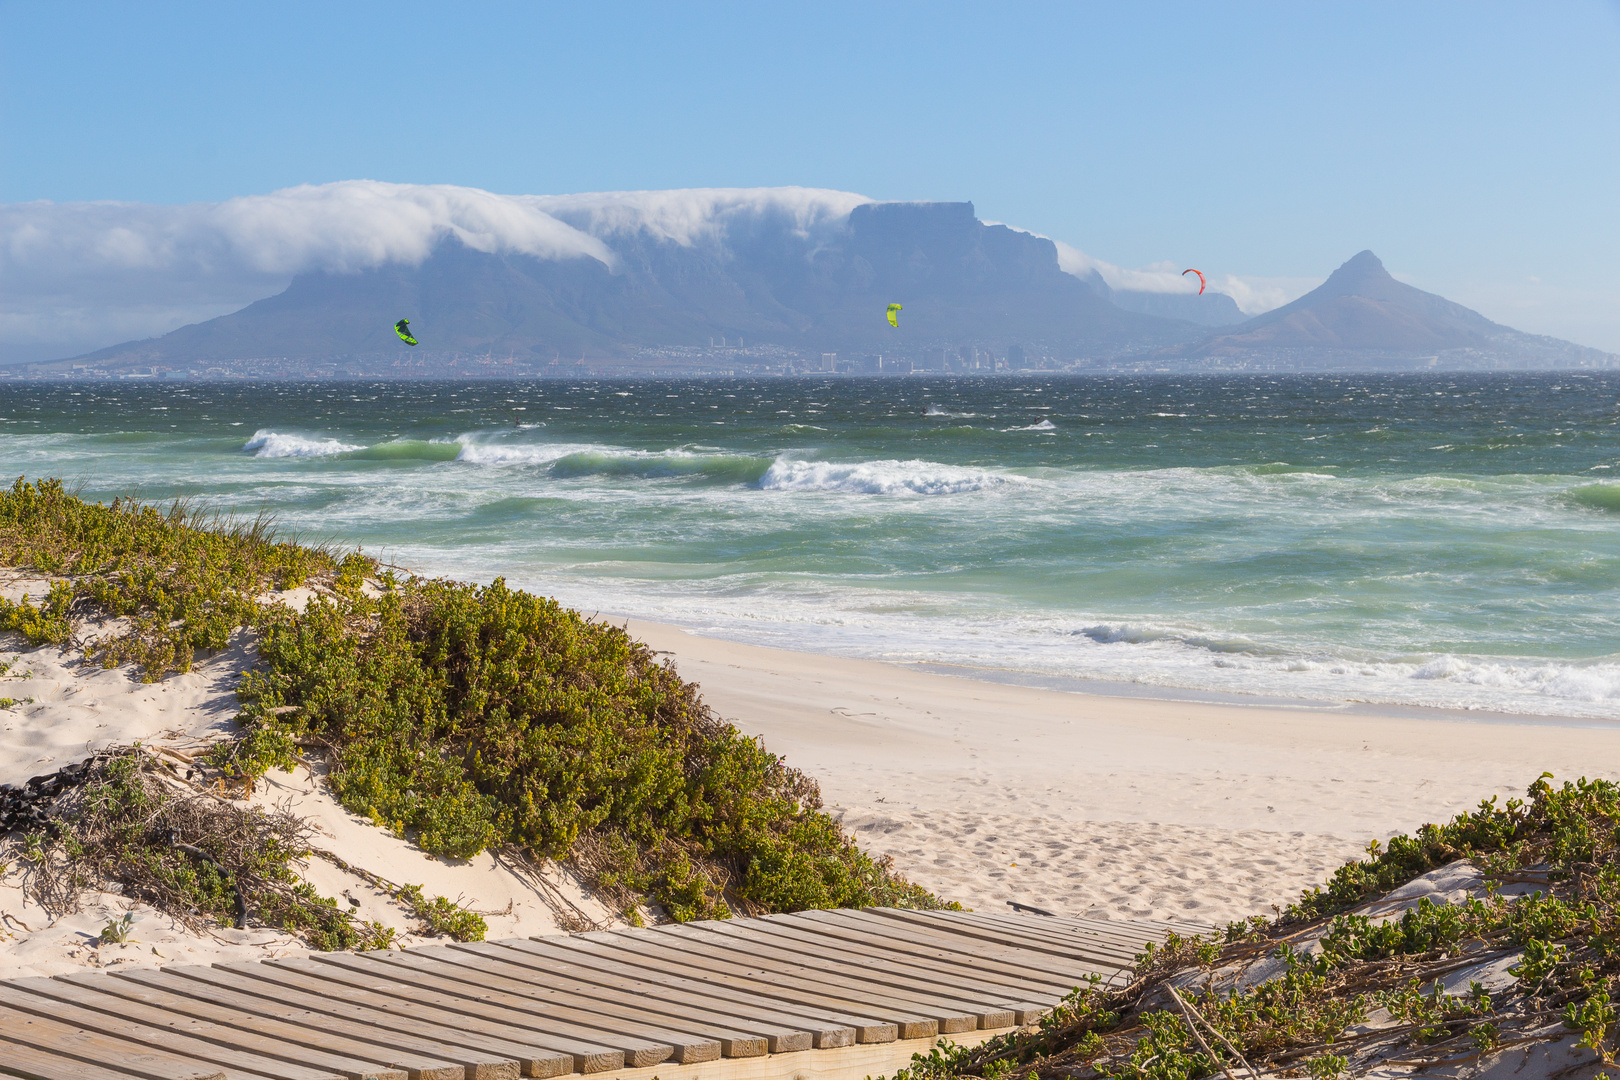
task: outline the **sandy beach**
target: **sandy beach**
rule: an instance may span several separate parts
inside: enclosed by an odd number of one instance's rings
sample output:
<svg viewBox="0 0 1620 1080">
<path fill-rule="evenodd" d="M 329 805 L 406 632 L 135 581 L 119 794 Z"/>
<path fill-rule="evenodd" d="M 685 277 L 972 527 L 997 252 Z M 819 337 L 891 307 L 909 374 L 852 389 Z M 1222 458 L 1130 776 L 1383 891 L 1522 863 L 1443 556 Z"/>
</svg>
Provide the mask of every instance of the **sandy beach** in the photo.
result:
<svg viewBox="0 0 1620 1080">
<path fill-rule="evenodd" d="M 1171 918 L 1218 924 L 1287 904 L 1375 840 L 1453 815 L 1487 797 L 1512 798 L 1545 769 L 1562 778 L 1611 773 L 1620 756 L 1620 725 L 1447 713 L 1388 715 L 1348 708 L 1221 704 L 1040 689 L 901 666 L 739 644 L 668 625 L 632 621 L 627 628 L 673 661 L 717 712 L 819 781 L 827 806 L 866 847 L 942 897 L 982 910 L 1004 910 L 1009 901 L 1058 913 L 1105 918 Z M 53 648 L 30 649 L 11 639 L 4 690 L 17 703 L 0 713 L 0 780 L 16 783 L 107 746 L 136 742 L 181 761 L 229 732 L 238 675 L 254 661 L 247 641 L 188 672 L 146 685 L 129 669 L 101 670 Z M 341 809 L 312 772 L 266 776 L 252 798 L 258 807 L 285 806 L 315 823 L 321 847 L 367 873 L 457 899 L 485 915 L 495 938 L 620 922 L 568 872 L 550 864 L 527 869 L 482 854 L 469 861 L 435 858 Z M 304 951 L 299 942 L 279 932 L 223 930 L 199 937 L 150 909 L 110 894 L 89 898 L 85 912 L 59 920 L 46 920 L 12 879 L 0 891 L 0 974 L 55 974 L 88 966 L 236 959 Z M 396 929 L 403 945 L 418 940 L 407 913 L 371 881 L 318 856 L 303 871 L 324 894 L 346 898 L 360 915 Z M 135 946 L 95 947 L 104 922 L 132 908 L 146 919 Z"/>
<path fill-rule="evenodd" d="M 718 712 L 820 781 L 826 802 L 871 850 L 891 854 L 904 874 L 942 895 L 977 908 L 1004 908 L 1008 900 L 1074 916 L 1178 918 L 1214 922 L 1271 912 L 1363 852 L 1366 842 L 1452 816 L 1488 797 L 1517 797 L 1544 769 L 1562 780 L 1620 772 L 1620 724 L 1403 710 L 1388 716 L 1359 709 L 1232 705 L 1044 690 L 932 673 L 891 664 L 829 657 L 728 642 L 667 625 L 631 621 L 630 632 L 669 655 Z"/>
</svg>

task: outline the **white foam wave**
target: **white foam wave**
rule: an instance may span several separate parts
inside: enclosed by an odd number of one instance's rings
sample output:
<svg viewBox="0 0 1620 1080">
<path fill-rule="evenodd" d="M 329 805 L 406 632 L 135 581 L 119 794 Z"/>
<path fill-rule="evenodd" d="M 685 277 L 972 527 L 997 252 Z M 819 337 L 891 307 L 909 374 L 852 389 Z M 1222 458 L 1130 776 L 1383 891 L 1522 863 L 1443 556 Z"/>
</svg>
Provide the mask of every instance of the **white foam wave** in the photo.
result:
<svg viewBox="0 0 1620 1080">
<path fill-rule="evenodd" d="M 464 436 L 458 440 L 462 446 L 456 460 L 472 464 L 498 466 L 549 465 L 570 454 L 603 448 L 579 444 L 547 444 L 483 441 Z"/>
<path fill-rule="evenodd" d="M 364 449 L 362 445 L 350 444 L 328 437 L 313 437 L 277 432 L 267 429 L 259 429 L 241 448 L 260 458 L 317 457 L 328 456 Z"/>
<path fill-rule="evenodd" d="M 778 459 L 766 471 L 758 485 L 765 490 L 792 491 L 827 491 L 890 495 L 938 495 L 962 493 L 996 487 L 1016 481 L 1007 475 L 957 467 L 921 460 L 883 460 L 848 463 Z"/>
<path fill-rule="evenodd" d="M 954 412 L 942 409 L 938 405 L 930 403 L 926 409 L 924 415 L 930 417 L 963 419 L 976 417 L 977 413 L 967 412 Z"/>
<path fill-rule="evenodd" d="M 1049 419 L 1043 419 L 1036 423 L 1025 426 L 1020 426 L 1003 429 L 1008 432 L 1023 431 L 1051 431 L 1056 430 L 1056 425 L 1052 423 Z"/>
</svg>

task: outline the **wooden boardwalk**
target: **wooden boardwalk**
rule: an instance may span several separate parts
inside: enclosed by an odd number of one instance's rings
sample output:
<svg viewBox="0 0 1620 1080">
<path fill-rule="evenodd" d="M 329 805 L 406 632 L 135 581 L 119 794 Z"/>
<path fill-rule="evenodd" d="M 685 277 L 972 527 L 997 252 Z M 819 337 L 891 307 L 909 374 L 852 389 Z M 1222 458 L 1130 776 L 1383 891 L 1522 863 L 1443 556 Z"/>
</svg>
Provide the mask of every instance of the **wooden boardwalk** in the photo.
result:
<svg viewBox="0 0 1620 1080">
<path fill-rule="evenodd" d="M 894 1071 L 941 1036 L 972 1043 L 1035 1020 L 1088 975 L 1121 979 L 1136 953 L 1171 930 L 1202 932 L 1196 925 L 1091 921 L 1034 915 L 872 909 L 827 911 L 630 930 L 250 962 L 87 973 L 0 982 L 0 1075 L 57 1080 L 372 1080 L 472 1080 L 581 1073 L 650 1080 L 828 1080 Z"/>
</svg>

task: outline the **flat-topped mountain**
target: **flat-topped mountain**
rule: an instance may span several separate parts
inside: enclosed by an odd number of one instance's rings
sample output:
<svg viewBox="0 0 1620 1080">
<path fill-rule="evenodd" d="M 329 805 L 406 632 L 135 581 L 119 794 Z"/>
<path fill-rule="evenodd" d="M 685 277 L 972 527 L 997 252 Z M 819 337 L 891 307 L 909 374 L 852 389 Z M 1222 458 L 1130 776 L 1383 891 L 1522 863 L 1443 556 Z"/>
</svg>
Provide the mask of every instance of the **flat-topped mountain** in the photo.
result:
<svg viewBox="0 0 1620 1080">
<path fill-rule="evenodd" d="M 1221 362 L 1302 369 L 1361 367 L 1399 369 L 1419 366 L 1479 368 L 1606 367 L 1620 361 L 1614 355 L 1544 336 L 1527 334 L 1496 323 L 1463 306 L 1395 280 L 1372 251 L 1363 250 L 1338 268 L 1321 286 L 1289 304 L 1212 335 L 1192 350 L 1173 348 L 1160 351 L 1159 357 Z"/>
<path fill-rule="evenodd" d="M 90 363 L 190 362 L 247 357 L 315 358 L 399 354 L 403 349 L 390 328 L 406 315 L 422 346 L 410 354 L 494 354 L 541 362 L 624 355 L 637 348 L 709 345 L 720 341 L 783 345 L 809 354 L 879 352 L 902 356 L 969 342 L 1002 349 L 1012 342 L 1041 347 L 1058 356 L 1107 355 L 1198 339 L 1200 329 L 1191 323 L 1125 310 L 1059 267 L 1056 247 L 1045 238 L 977 220 L 971 203 L 866 203 L 823 230 L 804 229 L 788 216 L 765 213 L 729 219 L 709 234 L 675 239 L 646 228 L 602 228 L 595 234 L 611 251 L 611 259 L 583 255 L 544 258 L 518 253 L 489 253 L 447 238 L 419 265 L 392 264 L 350 273 L 322 271 L 299 274 L 285 291 L 233 313 L 152 339 L 107 348 L 80 359 Z M 889 326 L 884 313 L 891 301 L 904 304 L 898 328 Z"/>
</svg>

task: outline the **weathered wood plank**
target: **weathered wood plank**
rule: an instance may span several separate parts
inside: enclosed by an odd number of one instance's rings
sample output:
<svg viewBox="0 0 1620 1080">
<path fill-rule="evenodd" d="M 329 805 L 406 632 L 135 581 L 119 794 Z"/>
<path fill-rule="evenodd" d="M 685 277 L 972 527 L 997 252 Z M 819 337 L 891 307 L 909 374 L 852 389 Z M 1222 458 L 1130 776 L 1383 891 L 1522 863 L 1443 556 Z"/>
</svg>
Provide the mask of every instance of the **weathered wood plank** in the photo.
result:
<svg viewBox="0 0 1620 1080">
<path fill-rule="evenodd" d="M 600 946 L 611 956 L 649 969 L 681 972 L 691 977 L 724 984 L 730 987 L 791 1008 L 815 1009 L 854 1029 L 857 1043 L 891 1042 L 898 1038 L 898 1028 L 895 1023 L 852 1006 L 848 1001 L 802 991 L 789 984 L 778 984 L 762 978 L 757 970 L 664 947 L 658 942 L 637 941 L 628 944 L 614 939 L 577 935 L 569 944 L 584 941 Z"/>
<path fill-rule="evenodd" d="M 840 954 L 819 942 L 811 947 L 755 927 L 751 919 L 732 926 L 728 920 L 688 924 L 694 933 L 704 933 L 708 942 L 726 941 L 740 954 L 764 962 L 796 965 L 796 970 L 814 971 L 828 984 L 863 990 L 881 988 L 882 997 L 934 1017 L 940 1034 L 953 1034 L 982 1027 L 1003 1028 L 1015 1022 L 1010 1011 L 957 998 L 946 989 L 913 985 L 898 972 L 875 978 L 873 971 L 845 961 Z"/>
<path fill-rule="evenodd" d="M 1070 968 L 1097 970 L 1104 965 L 1124 970 L 1132 966 L 1139 947 L 1093 938 L 1085 949 L 1077 948 L 1078 938 L 1047 937 L 1038 931 L 1014 925 L 997 924 L 980 918 L 976 913 L 940 913 L 940 918 L 917 918 L 921 913 L 890 909 L 865 909 L 859 914 L 875 916 L 891 923 L 890 932 L 901 927 L 963 938 L 963 948 L 981 949 L 984 944 L 1017 951 L 1026 961 L 1037 961 L 1043 965 L 1065 965 Z"/>
<path fill-rule="evenodd" d="M 52 1051 L 45 1051 L 29 1045 L 11 1041 L 0 1035 L 0 1075 L 28 1080 L 138 1080 L 139 1074 L 116 1070 L 107 1066 L 92 1064 Z"/>
<path fill-rule="evenodd" d="M 1048 1003 L 1058 1001 L 1069 988 L 1065 981 L 1056 981 L 1051 978 L 1033 980 L 1025 975 L 1012 975 L 983 966 L 974 967 L 958 966 L 953 955 L 924 956 L 894 946 L 857 927 L 833 923 L 808 924 L 784 921 L 778 925 L 808 939 L 822 940 L 857 955 L 873 957 L 880 962 L 907 966 L 917 977 L 932 981 L 944 980 L 956 985 L 981 987 L 983 992 L 1006 993 Z M 773 925 L 773 920 L 768 917 L 750 921 L 765 925 Z"/>
<path fill-rule="evenodd" d="M 760 1024 L 762 1033 L 774 1030 L 809 1031 L 814 1048 L 825 1049 L 853 1045 L 856 1031 L 824 1013 L 768 1000 L 716 981 L 704 981 L 662 969 L 641 967 L 621 961 L 605 948 L 567 936 L 558 935 L 530 940 L 515 939 L 450 946 L 456 950 L 468 950 L 547 971 L 556 971 L 587 984 L 593 983 L 615 995 L 615 1000 L 644 998 L 659 1002 L 659 1007 L 673 1009 L 688 1001 L 717 1016 L 740 1025 Z"/>
<path fill-rule="evenodd" d="M 1034 1022 L 1058 998 L 1044 1004 L 1033 1000 L 1028 986 L 1005 986 L 993 978 L 980 978 L 965 982 L 952 969 L 942 965 L 922 966 L 900 953 L 864 949 L 831 934 L 818 933 L 793 924 L 754 919 L 736 921 L 736 925 L 715 924 L 714 931 L 744 940 L 769 939 L 805 958 L 820 960 L 849 979 L 881 983 L 909 995 L 964 1009 L 977 1018 L 977 1027 L 991 1029 Z M 942 1024 L 941 1033 L 954 1033 Z"/>
<path fill-rule="evenodd" d="M 963 971 L 992 971 L 1027 980 L 1034 985 L 1066 991 L 1086 981 L 1099 968 L 1063 958 L 994 946 L 989 943 L 964 942 L 963 937 L 922 925 L 899 925 L 886 918 L 857 911 L 818 911 L 804 913 L 814 921 L 833 926 L 840 926 L 870 937 L 874 945 L 918 956 L 933 962 L 951 963 Z"/>
<path fill-rule="evenodd" d="M 481 986 L 490 991 L 504 991 L 526 998 L 525 987 L 516 983 L 488 986 L 484 983 L 471 983 L 440 972 L 435 966 L 437 962 L 424 958 L 413 958 L 398 950 L 387 950 L 360 956 L 334 953 L 313 955 L 310 959 L 322 964 L 347 969 L 449 995 L 475 996 Z M 667 1040 L 653 1041 L 603 1027 L 589 1027 L 559 1021 L 555 1026 L 559 1036 L 579 1040 L 589 1039 L 623 1053 L 626 1064 L 632 1067 L 644 1067 L 668 1061 L 674 1053 L 674 1042 Z"/>
<path fill-rule="evenodd" d="M 342 1074 L 330 1069 L 318 1069 L 211 1042 L 171 1028 L 152 1026 L 57 999 L 39 996 L 9 984 L 0 984 L 0 1003 L 9 1008 L 120 1040 L 132 1048 L 167 1053 L 216 1067 L 283 1080 L 347 1080 Z"/>
<path fill-rule="evenodd" d="M 6 1040 L 56 1054 L 64 1058 L 95 1066 L 115 1069 L 145 1080 L 264 1080 L 263 1074 L 216 1066 L 208 1062 L 131 1043 L 123 1039 L 65 1022 L 42 1017 L 0 1005 L 0 1030 Z"/>
<path fill-rule="evenodd" d="M 380 1068 L 376 1064 L 308 1048 L 237 1027 L 226 1026 L 101 991 L 89 980 L 77 983 L 47 977 L 13 980 L 9 985 L 39 996 L 48 1008 L 54 1003 L 64 1002 L 140 1023 L 159 1030 L 169 1029 L 221 1046 L 251 1052 L 266 1058 L 288 1063 L 290 1076 L 292 1067 L 302 1067 L 324 1075 L 337 1074 L 349 1080 L 408 1080 L 405 1070 Z M 99 981 L 104 984 L 112 981 L 110 976 L 102 976 Z"/>
<path fill-rule="evenodd" d="M 745 1030 L 733 1025 L 735 1018 L 722 1021 L 701 1009 L 661 1000 L 659 996 L 628 995 L 616 1002 L 608 989 L 584 982 L 554 968 L 543 969 L 518 963 L 518 958 L 438 946 L 426 946 L 411 950 L 411 954 L 466 969 L 470 974 L 457 977 L 475 980 L 481 985 L 495 985 L 487 977 L 512 980 L 526 987 L 525 994 L 538 995 L 545 1001 L 566 1001 L 590 1008 L 595 1015 L 595 1022 L 627 1030 L 626 1025 L 658 1025 L 658 1030 L 671 1033 L 682 1043 L 694 1037 L 716 1042 L 726 1057 L 749 1057 L 778 1052 L 794 1052 L 809 1048 L 811 1040 L 807 1031 L 776 1028 L 769 1031 Z"/>
<path fill-rule="evenodd" d="M 517 1074 L 517 1060 L 504 1055 L 494 1055 L 417 1033 L 409 1023 L 395 1027 L 364 1015 L 362 1011 L 345 1009 L 340 1001 L 322 1001 L 319 1008 L 284 1003 L 232 988 L 230 982 L 193 978 L 170 968 L 159 972 L 133 970 L 115 973 L 114 977 L 230 1006 L 235 1009 L 386 1047 L 408 1068 L 431 1064 L 444 1080 L 504 1079 Z"/>
<path fill-rule="evenodd" d="M 768 965 L 743 950 L 733 949 L 725 939 L 710 940 L 697 930 L 669 936 L 649 929 L 598 936 L 598 940 L 625 955 L 639 955 L 740 981 L 755 992 L 783 1000 L 806 1002 L 848 1011 L 852 1019 L 863 1016 L 877 1020 L 876 1024 L 856 1024 L 858 1042 L 884 1042 L 899 1038 L 931 1038 L 938 1034 L 938 1020 L 913 1006 L 826 979 L 812 969 L 798 965 L 785 958 L 772 958 Z"/>
<path fill-rule="evenodd" d="M 1130 961 L 1151 941 L 1161 941 L 1164 935 L 1147 933 L 1123 934 L 1090 927 L 1075 927 L 1054 925 L 1054 920 L 1046 917 L 992 912 L 951 912 L 948 918 L 940 918 L 936 924 L 947 929 L 970 926 L 994 929 L 1016 936 L 1017 940 L 1051 944 L 1060 948 L 1074 948 L 1077 943 L 1086 948 L 1109 951 L 1123 955 Z M 865 909 L 881 913 L 886 909 Z"/>
<path fill-rule="evenodd" d="M 179 965 L 166 968 L 164 972 L 205 985 L 211 994 L 224 989 L 282 1006 L 298 1007 L 370 1026 L 385 1028 L 400 1035 L 389 1035 L 390 1041 L 406 1035 L 427 1042 L 424 1048 L 465 1066 L 468 1080 L 503 1080 L 520 1075 L 532 1057 L 544 1058 L 552 1049 L 527 1046 L 518 1039 L 487 1035 L 462 1024 L 444 1023 L 423 1008 L 410 1015 L 394 1014 L 352 1001 L 347 995 L 341 997 L 305 992 L 243 976 L 223 966 L 216 967 Z"/>
<path fill-rule="evenodd" d="M 352 1058 L 375 1066 L 379 1080 L 394 1080 L 398 1075 L 410 1080 L 462 1080 L 466 1070 L 459 1064 L 416 1058 L 413 1068 L 407 1069 L 398 1059 L 398 1050 L 372 1041 L 355 1040 L 330 1031 L 261 1016 L 215 1002 L 174 993 L 112 974 L 87 973 L 57 976 L 56 980 L 67 984 L 93 986 L 96 991 L 216 1023 L 222 1027 L 260 1034 L 289 1044 Z"/>
<path fill-rule="evenodd" d="M 1047 932 L 1008 921 L 999 916 L 980 916 L 975 913 L 951 913 L 953 918 L 929 920 L 925 925 L 931 928 L 998 945 L 1056 957 L 1062 957 L 1089 965 L 1106 962 L 1118 967 L 1131 967 L 1141 948 L 1075 933 L 1065 936 L 1058 932 Z M 899 916 L 891 909 L 864 909 L 903 924 L 913 922 Z M 1031 920 L 1040 916 L 1025 916 Z"/>
</svg>

